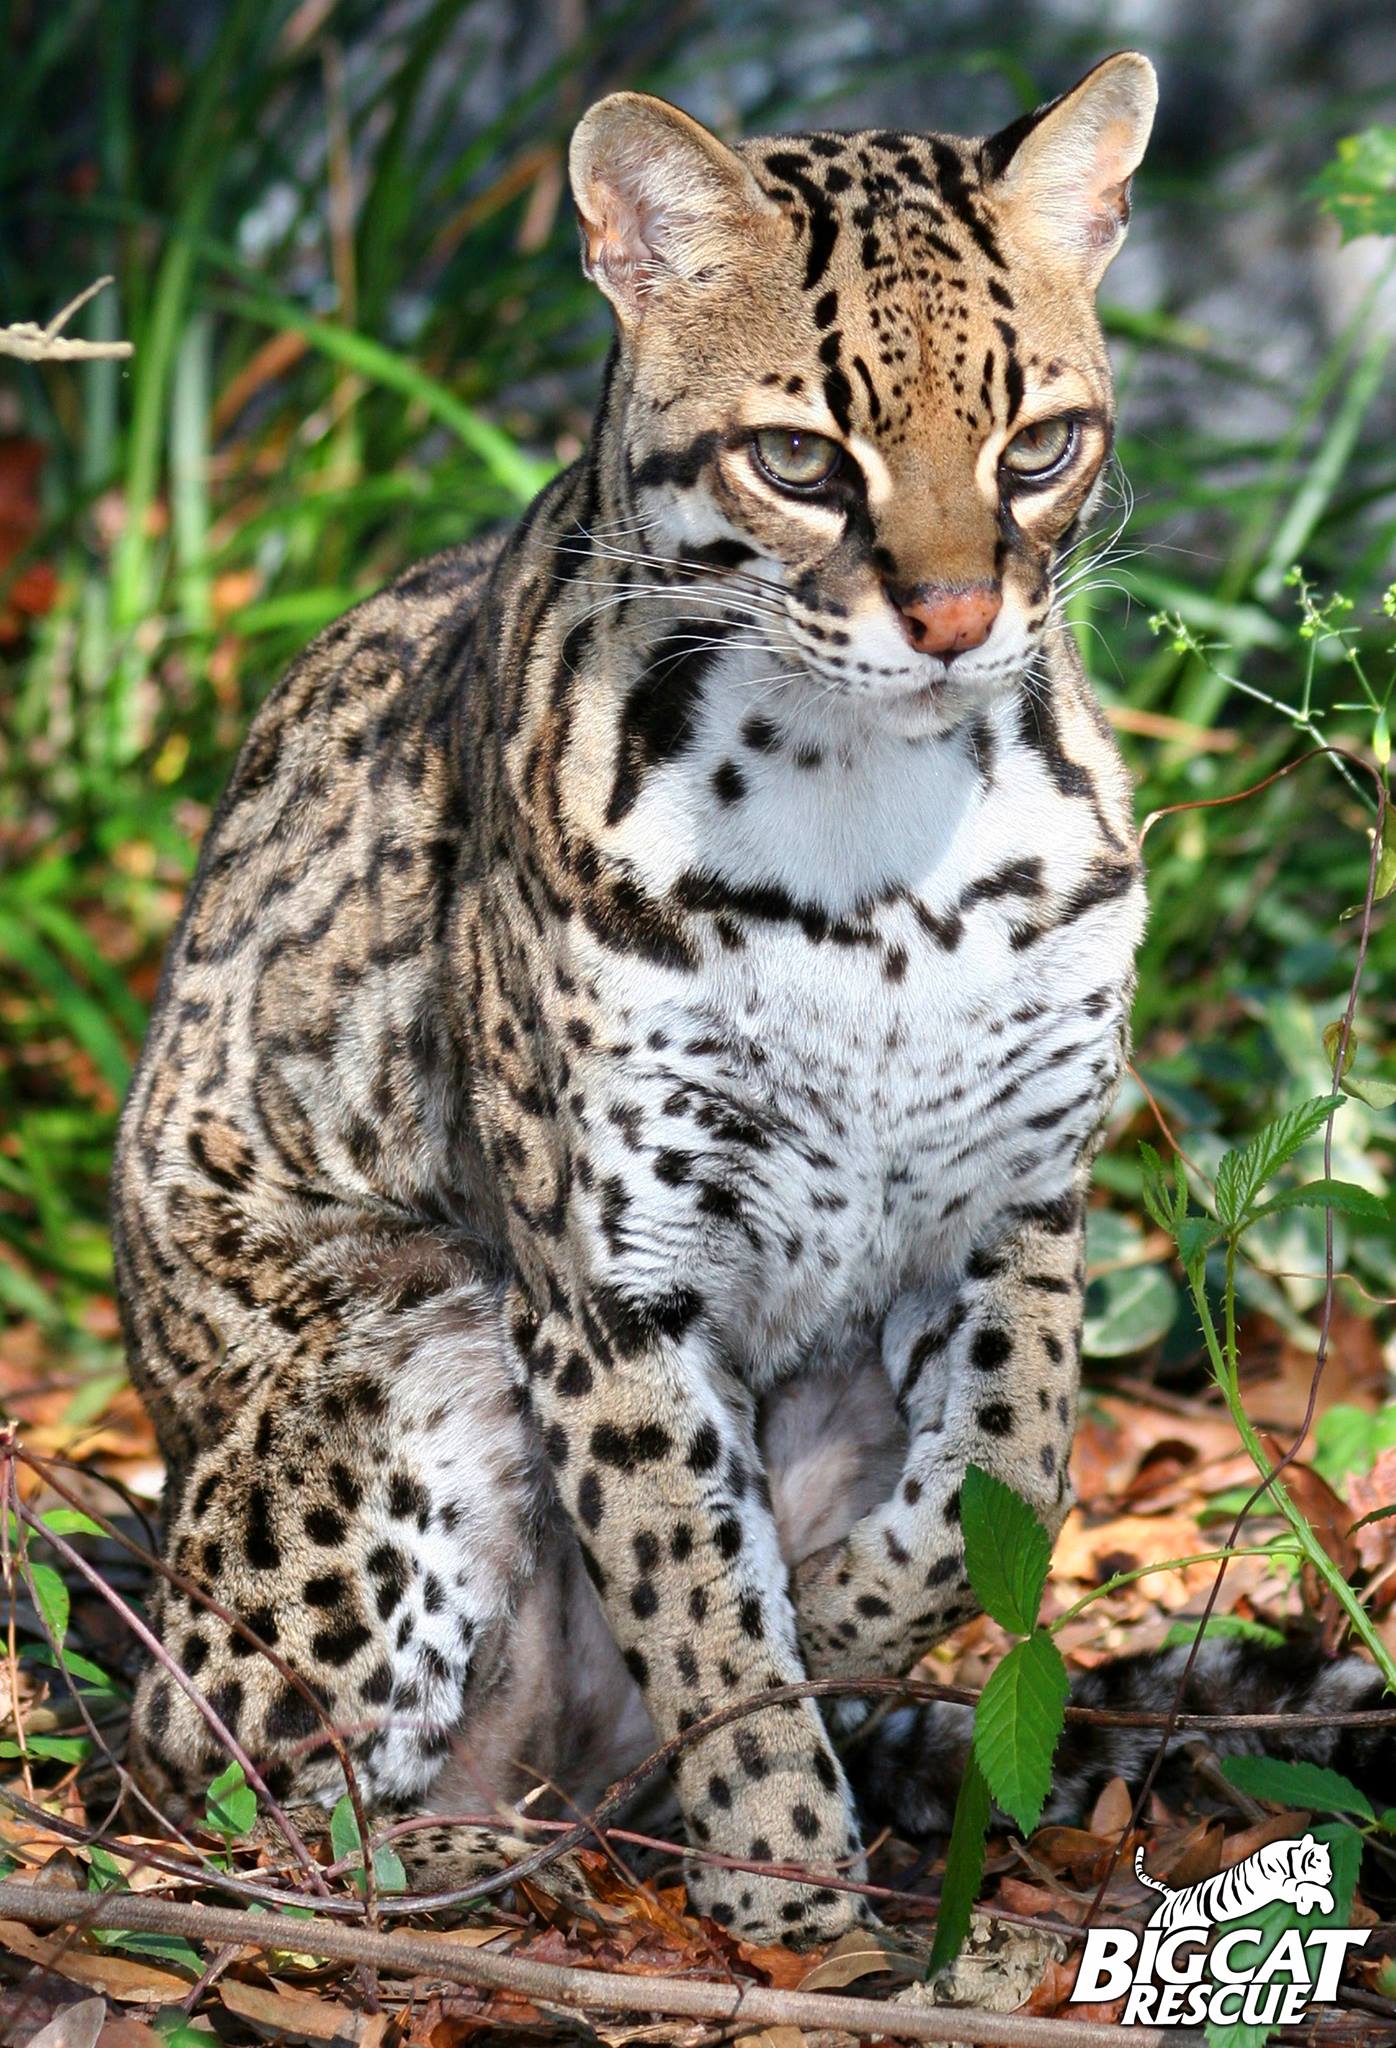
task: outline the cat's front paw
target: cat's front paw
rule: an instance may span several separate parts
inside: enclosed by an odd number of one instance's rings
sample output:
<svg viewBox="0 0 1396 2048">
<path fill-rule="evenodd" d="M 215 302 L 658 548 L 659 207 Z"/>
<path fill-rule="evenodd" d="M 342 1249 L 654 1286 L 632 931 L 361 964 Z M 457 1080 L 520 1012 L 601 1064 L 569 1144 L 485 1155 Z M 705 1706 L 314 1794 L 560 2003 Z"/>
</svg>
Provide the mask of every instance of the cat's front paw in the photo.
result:
<svg viewBox="0 0 1396 2048">
<path fill-rule="evenodd" d="M 859 1893 L 814 1883 L 806 1884 L 729 1870 L 692 1861 L 685 1874 L 691 1908 L 741 1939 L 759 1945 L 781 1944 L 798 1949 L 828 1944 L 854 1929 L 878 1925 L 866 1899 Z"/>
</svg>

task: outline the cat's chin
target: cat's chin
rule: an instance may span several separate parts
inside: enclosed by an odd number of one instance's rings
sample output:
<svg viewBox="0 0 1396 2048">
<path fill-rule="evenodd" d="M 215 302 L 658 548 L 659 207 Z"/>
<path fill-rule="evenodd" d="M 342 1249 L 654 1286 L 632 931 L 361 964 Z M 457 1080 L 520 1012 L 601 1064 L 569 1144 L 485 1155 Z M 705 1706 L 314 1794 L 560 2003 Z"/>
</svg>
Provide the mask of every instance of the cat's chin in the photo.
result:
<svg viewBox="0 0 1396 2048">
<path fill-rule="evenodd" d="M 907 738 L 939 738 L 948 737 L 971 721 L 995 708 L 1017 685 L 1023 672 L 1018 666 L 997 668 L 990 675 L 960 675 L 953 669 L 943 669 L 940 675 L 913 687 L 889 689 L 859 702 L 877 724 Z"/>
</svg>

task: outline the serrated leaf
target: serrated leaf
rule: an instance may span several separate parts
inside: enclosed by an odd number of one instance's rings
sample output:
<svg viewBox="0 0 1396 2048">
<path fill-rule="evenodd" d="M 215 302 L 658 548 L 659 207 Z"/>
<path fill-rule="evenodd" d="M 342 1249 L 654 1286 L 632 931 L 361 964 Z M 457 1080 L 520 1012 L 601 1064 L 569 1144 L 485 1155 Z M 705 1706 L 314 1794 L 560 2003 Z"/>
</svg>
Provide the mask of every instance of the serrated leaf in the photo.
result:
<svg viewBox="0 0 1396 2048">
<path fill-rule="evenodd" d="M 1218 1239 L 1219 1233 L 1216 1225 L 1211 1218 L 1203 1216 L 1185 1218 L 1178 1227 L 1177 1238 L 1180 1258 L 1186 1271 L 1191 1275 L 1196 1267 L 1204 1261 L 1209 1250 Z"/>
<path fill-rule="evenodd" d="M 1303 1935 L 1318 1927 L 1349 1927 L 1352 1903 L 1362 1851 L 1362 1836 L 1346 1822 L 1317 1823 L 1308 1832 L 1330 1848 L 1333 1874 L 1331 1889 L 1334 1902 L 1332 1911 L 1318 1910 L 1301 1915 L 1289 1901 L 1280 1900 L 1258 1910 L 1249 1908 L 1241 1917 L 1246 1927 L 1258 1929 L 1258 1938 L 1252 1942 L 1238 1941 L 1230 1947 L 1229 1970 L 1254 1979 L 1284 1933 L 1295 1928 Z M 1209 2023 L 1205 2029 L 1209 2048 L 1261 2048 L 1276 2030 L 1237 2022 Z M 1237 1923 L 1222 1922 L 1218 1930 L 1230 1926 L 1234 1932 Z"/>
<path fill-rule="evenodd" d="M 1217 1215 L 1223 1224 L 1233 1229 L 1243 1222 L 1261 1188 L 1319 1129 L 1344 1099 L 1340 1095 L 1312 1099 L 1269 1123 L 1244 1146 L 1225 1154 L 1218 1165 L 1215 1182 Z"/>
<path fill-rule="evenodd" d="M 1050 1789 L 1052 1758 L 1062 1730 L 1069 1683 L 1062 1657 L 1049 1633 L 1040 1629 L 1013 1648 L 992 1673 L 975 1710 L 974 1749 L 993 1797 L 1026 1832 L 1035 1828 Z"/>
<path fill-rule="evenodd" d="M 1175 1227 L 1174 1207 L 1161 1158 L 1155 1148 L 1144 1140 L 1139 1145 L 1142 1178 L 1141 1197 L 1146 1211 L 1155 1225 L 1172 1235 Z"/>
<path fill-rule="evenodd" d="M 1368 1820 L 1376 1818 L 1370 1800 L 1343 1775 L 1329 1768 L 1307 1761 L 1293 1761 L 1250 1755 L 1238 1755 L 1222 1759 L 1221 1770 L 1227 1781 L 1248 1796 L 1291 1807 L 1336 1814 L 1352 1814 Z"/>
<path fill-rule="evenodd" d="M 240 1763 L 233 1762 L 209 1784 L 206 1797 L 206 1821 L 209 1828 L 231 1840 L 245 1836 L 255 1824 L 257 1813 L 256 1795 L 247 1783 Z"/>
<path fill-rule="evenodd" d="M 1344 1093 L 1362 1101 L 1370 1107 L 1379 1110 L 1384 1110 L 1396 1105 L 1396 1082 L 1389 1081 L 1367 1074 L 1354 1074 L 1350 1072 L 1343 1075 L 1342 1086 Z"/>
<path fill-rule="evenodd" d="M 64 1641 L 69 1623 L 70 1603 L 68 1589 L 56 1569 L 41 1562 L 30 1562 L 27 1567 L 34 1602 L 54 1641 L 61 1645 Z"/>
<path fill-rule="evenodd" d="M 1396 1502 L 1375 1508 L 1352 1523 L 1348 1533 L 1350 1535 L 1363 1528 L 1378 1522 L 1396 1517 Z"/>
<path fill-rule="evenodd" d="M 1356 1219 L 1389 1224 L 1391 1219 L 1386 1203 L 1374 1192 L 1355 1183 L 1333 1179 L 1320 1179 L 1284 1191 L 1252 1211 L 1253 1220 L 1275 1213 L 1296 1208 L 1330 1208 Z"/>
<path fill-rule="evenodd" d="M 1178 1307 L 1178 1290 L 1170 1274 L 1160 1265 L 1136 1265 L 1099 1275 L 1090 1282 L 1082 1332 L 1082 1350 L 1091 1357 L 1118 1357 L 1138 1352 L 1161 1340 L 1171 1327 Z"/>
<path fill-rule="evenodd" d="M 354 1857 L 362 1860 L 362 1843 L 351 1799 L 346 1792 L 335 1805 L 330 1819 L 330 1837 L 334 1860 L 339 1863 Z"/>
<path fill-rule="evenodd" d="M 961 1491 L 961 1519 L 967 1574 L 984 1610 L 1004 1627 L 1024 1636 L 1034 1629 L 1050 1565 L 1051 1537 L 1027 1502 L 1007 1485 L 972 1463 L 967 1468 Z"/>
<path fill-rule="evenodd" d="M 966 1762 L 954 1813 L 929 1970 L 933 1975 L 956 1959 L 968 1934 L 983 1875 L 985 1845 L 991 1810 L 991 1795 L 973 1749 Z"/>
</svg>

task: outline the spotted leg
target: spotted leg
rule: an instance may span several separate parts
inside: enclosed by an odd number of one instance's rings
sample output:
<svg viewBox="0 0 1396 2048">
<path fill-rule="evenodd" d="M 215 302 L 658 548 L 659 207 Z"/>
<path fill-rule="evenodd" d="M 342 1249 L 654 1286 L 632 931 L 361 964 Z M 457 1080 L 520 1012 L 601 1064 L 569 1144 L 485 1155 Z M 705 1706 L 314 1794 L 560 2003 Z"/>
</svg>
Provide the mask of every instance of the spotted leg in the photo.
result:
<svg viewBox="0 0 1396 2048">
<path fill-rule="evenodd" d="M 1075 1195 L 1057 1204 L 1009 1213 L 968 1260 L 958 1288 L 934 1305 L 908 1297 L 893 1308 L 884 1331 L 884 1361 L 910 1432 L 904 1468 L 892 1497 L 855 1525 L 846 1538 L 806 1560 L 794 1574 L 793 1591 L 806 1665 L 817 1676 L 900 1675 L 932 1644 L 977 1608 L 964 1568 L 959 1499 L 966 1466 L 972 1461 L 1024 1495 L 1054 1535 L 1071 1504 L 1067 1468 L 1075 1418 L 1083 1280 L 1083 1205 Z"/>
<path fill-rule="evenodd" d="M 514 1326 L 545 1451 L 609 1623 L 661 1739 L 677 1736 L 709 1713 L 805 1676 L 776 1528 L 757 1450 L 751 1399 L 723 1370 L 696 1296 L 682 1287 L 642 1301 L 599 1286 L 572 1307 L 554 1306 L 541 1320 L 522 1312 Z M 732 1857 L 861 1872 L 856 1822 L 846 1781 L 814 1704 L 803 1701 L 759 1711 L 686 1747 L 672 1774 L 691 1842 Z M 825 1940 L 867 1916 L 859 1896 L 817 1883 L 799 1885 L 693 1862 L 689 1892 L 699 1910 L 755 1939 Z"/>
</svg>

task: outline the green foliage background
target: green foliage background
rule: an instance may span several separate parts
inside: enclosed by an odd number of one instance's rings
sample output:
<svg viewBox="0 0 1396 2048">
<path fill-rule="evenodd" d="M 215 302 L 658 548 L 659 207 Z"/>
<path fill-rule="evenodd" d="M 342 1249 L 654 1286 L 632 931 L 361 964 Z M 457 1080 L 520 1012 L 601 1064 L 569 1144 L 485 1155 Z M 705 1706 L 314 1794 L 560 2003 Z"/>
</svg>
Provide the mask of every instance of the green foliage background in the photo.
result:
<svg viewBox="0 0 1396 2048">
<path fill-rule="evenodd" d="M 55 603 L 0 647 L 0 1310 L 41 1339 L 46 1368 L 94 1415 L 121 1370 L 111 1311 L 104 1182 L 114 1118 L 197 841 L 251 710 L 307 636 L 411 559 L 512 515 L 581 440 L 607 324 L 578 271 L 560 153 L 580 106 L 609 85 L 641 85 L 693 105 L 717 31 L 703 9 L 655 13 L 616 1 L 558 13 L 558 57 L 463 121 L 451 63 L 472 0 L 429 0 L 403 8 L 234 0 L 170 14 L 134 0 L 60 0 L 11 15 L 0 142 L 0 318 L 44 320 L 99 273 L 116 277 L 76 331 L 135 343 L 131 364 L 0 369 L 0 426 L 42 446 L 41 523 L 0 575 L 0 596 L 35 562 L 57 571 Z M 1396 624 L 1383 601 L 1396 553 L 1396 461 L 1373 425 L 1387 405 L 1392 319 L 1374 286 L 1296 381 L 1282 386 L 1168 303 L 1126 305 L 1104 293 L 1121 386 L 1123 474 L 1110 554 L 1083 569 L 1071 603 L 1102 699 L 1121 718 L 1144 812 L 1240 792 L 1326 738 L 1383 756 Z M 1152 911 L 1137 1008 L 1139 1077 L 1204 1169 L 1283 1107 L 1332 1085 L 1321 1033 L 1343 1008 L 1368 860 L 1369 779 L 1319 759 L 1245 801 L 1166 818 L 1149 838 Z M 1135 1136 L 1158 1136 L 1142 1092 L 1130 1082 L 1100 1171 L 1086 1349 L 1101 1360 L 1159 1348 L 1166 1369 L 1198 1356 L 1195 1322 L 1141 1207 Z M 1330 204 L 1347 230 L 1392 231 L 1395 145 L 1371 103 L 1334 103 L 1278 164 L 1296 215 Z M 987 17 L 946 54 L 925 53 L 926 124 L 954 125 L 963 81 L 991 82 L 1000 120 L 1063 84 L 1111 45 L 1093 30 L 995 42 Z M 1323 1216 L 1294 1208 L 1255 1227 L 1241 1297 L 1302 1337 L 1320 1292 Z M 1204 233 L 1223 197 L 1227 137 L 1211 157 L 1147 171 L 1137 195 L 1140 225 L 1164 213 Z M 745 96 L 747 128 L 838 122 L 847 92 L 877 93 L 880 60 L 871 54 L 803 94 L 772 85 Z M 1370 942 L 1354 1072 L 1391 1076 L 1396 940 L 1380 913 Z M 1380 1211 L 1337 1219 L 1337 1256 L 1359 1313 L 1396 1292 L 1392 1231 Z M 1340 1114 L 1333 1175 L 1386 1196 L 1392 1132 L 1380 1090 Z M 734 8 L 722 48 L 734 67 L 773 44 L 791 17 Z M 1197 395 L 1196 419 L 1238 425 L 1143 426 L 1142 396 L 1160 386 Z M 1257 440 L 1245 399 L 1261 392 L 1286 428 Z M 1349 134 L 1319 194 L 1311 172 Z"/>
</svg>

